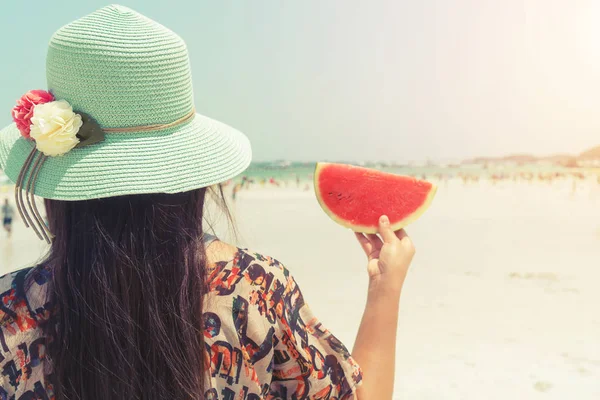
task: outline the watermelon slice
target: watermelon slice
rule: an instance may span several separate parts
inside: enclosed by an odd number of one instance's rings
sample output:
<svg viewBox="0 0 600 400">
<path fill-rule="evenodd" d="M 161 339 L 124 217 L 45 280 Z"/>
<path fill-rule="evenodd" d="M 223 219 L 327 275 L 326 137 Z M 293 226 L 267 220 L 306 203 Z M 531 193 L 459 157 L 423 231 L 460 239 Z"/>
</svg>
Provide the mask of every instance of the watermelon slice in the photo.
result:
<svg viewBox="0 0 600 400">
<path fill-rule="evenodd" d="M 378 222 L 380 216 L 385 214 L 389 217 L 393 230 L 398 230 L 413 222 L 421 216 L 429 206 L 435 195 L 437 187 L 429 182 L 413 178 L 350 165 L 330 163 L 317 163 L 314 177 L 315 191 L 318 201 L 325 212 L 336 222 L 356 232 L 373 233 L 377 232 Z"/>
</svg>

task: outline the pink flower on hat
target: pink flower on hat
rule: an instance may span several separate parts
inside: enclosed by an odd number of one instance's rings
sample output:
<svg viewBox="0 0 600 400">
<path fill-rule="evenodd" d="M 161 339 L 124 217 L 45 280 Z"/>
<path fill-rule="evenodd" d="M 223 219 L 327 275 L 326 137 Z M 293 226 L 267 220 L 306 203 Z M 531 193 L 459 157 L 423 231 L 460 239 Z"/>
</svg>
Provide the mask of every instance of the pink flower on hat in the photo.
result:
<svg viewBox="0 0 600 400">
<path fill-rule="evenodd" d="M 12 110 L 13 119 L 22 136 L 30 140 L 31 119 L 33 115 L 34 107 L 39 104 L 43 104 L 54 101 L 54 96 L 49 92 L 42 90 L 31 90 L 24 95 L 17 101 L 17 105 Z"/>
</svg>

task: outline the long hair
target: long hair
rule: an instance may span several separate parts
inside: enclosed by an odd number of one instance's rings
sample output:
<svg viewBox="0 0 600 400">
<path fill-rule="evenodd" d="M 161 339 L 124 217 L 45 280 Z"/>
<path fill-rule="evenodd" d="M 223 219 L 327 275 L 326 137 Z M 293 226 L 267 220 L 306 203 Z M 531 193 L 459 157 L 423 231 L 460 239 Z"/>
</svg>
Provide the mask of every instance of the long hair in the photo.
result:
<svg viewBox="0 0 600 400">
<path fill-rule="evenodd" d="M 132 399 L 155 400 L 178 399 L 201 399 L 206 389 L 204 379 L 206 371 L 202 321 L 207 259 L 203 239 L 203 216 L 206 188 L 183 193 L 137 195 L 82 201 L 45 200 L 50 230 L 55 236 L 46 262 L 53 274 L 50 297 L 56 311 L 54 321 L 45 328 L 49 337 L 48 354 L 53 366 L 52 383 L 57 400 L 81 400 Z"/>
</svg>

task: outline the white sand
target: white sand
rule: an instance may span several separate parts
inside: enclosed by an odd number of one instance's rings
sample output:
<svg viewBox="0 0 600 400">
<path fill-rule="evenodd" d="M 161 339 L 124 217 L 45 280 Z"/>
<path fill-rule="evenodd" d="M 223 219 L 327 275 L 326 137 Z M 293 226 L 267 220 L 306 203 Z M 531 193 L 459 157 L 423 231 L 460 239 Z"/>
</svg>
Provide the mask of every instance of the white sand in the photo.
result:
<svg viewBox="0 0 600 400">
<path fill-rule="evenodd" d="M 573 195 L 571 182 L 557 182 L 552 185 L 505 182 L 493 187 L 488 181 L 466 187 L 457 180 L 441 188 L 429 211 L 408 230 L 417 247 L 417 254 L 406 283 L 402 299 L 397 355 L 396 399 L 426 400 L 453 399 L 481 400 L 534 399 L 567 399 L 590 400 L 600 398 L 600 217 L 600 185 L 592 181 L 581 183 Z M 242 244 L 280 259 L 289 267 L 301 286 L 310 305 L 326 326 L 351 348 L 365 301 L 366 279 L 364 258 L 351 233 L 331 222 L 320 209 L 312 193 L 288 189 L 258 189 L 240 192 L 235 207 Z M 18 224 L 12 244 L 3 239 L 0 243 L 0 271 L 15 269 L 36 258 L 44 247 Z"/>
</svg>

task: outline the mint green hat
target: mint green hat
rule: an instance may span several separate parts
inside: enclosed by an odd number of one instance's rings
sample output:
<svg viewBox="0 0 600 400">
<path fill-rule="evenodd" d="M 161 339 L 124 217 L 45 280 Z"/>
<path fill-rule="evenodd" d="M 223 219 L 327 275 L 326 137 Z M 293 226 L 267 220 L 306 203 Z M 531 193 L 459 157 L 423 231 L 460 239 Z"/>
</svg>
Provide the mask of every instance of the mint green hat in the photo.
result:
<svg viewBox="0 0 600 400">
<path fill-rule="evenodd" d="M 46 157 L 34 180 L 32 192 L 41 197 L 62 200 L 82 200 L 143 193 L 177 193 L 221 183 L 243 172 L 251 161 L 251 146 L 245 135 L 226 125 L 195 112 L 190 67 L 186 45 L 178 35 L 154 21 L 126 7 L 111 4 L 58 30 L 50 40 L 46 62 L 48 90 L 57 101 L 65 100 L 75 113 L 80 113 L 86 128 L 86 115 L 93 119 L 105 133 L 102 141 L 72 149 L 63 155 Z M 37 143 L 24 137 L 14 123 L 0 131 L 0 168 L 15 183 Z"/>
</svg>

